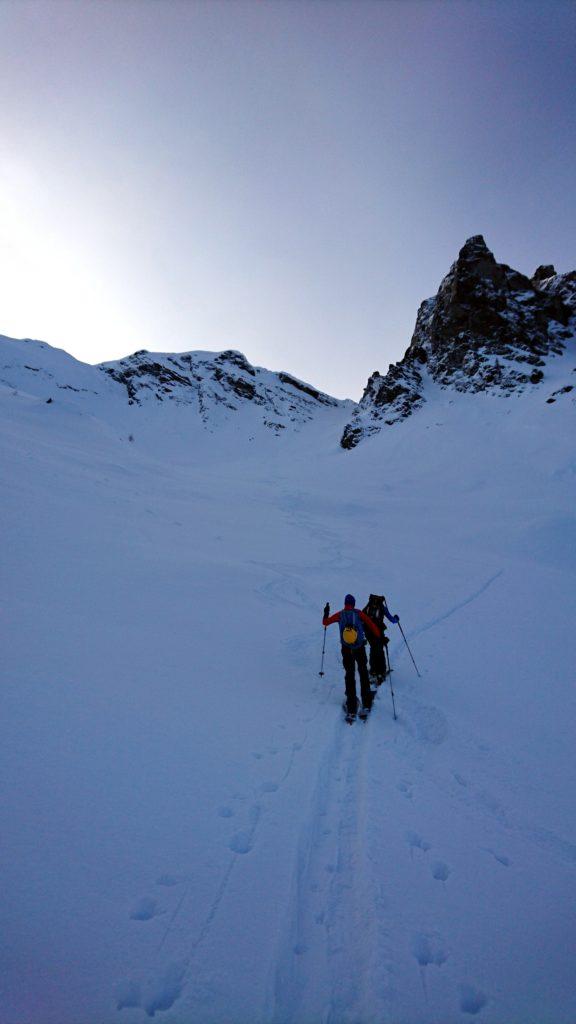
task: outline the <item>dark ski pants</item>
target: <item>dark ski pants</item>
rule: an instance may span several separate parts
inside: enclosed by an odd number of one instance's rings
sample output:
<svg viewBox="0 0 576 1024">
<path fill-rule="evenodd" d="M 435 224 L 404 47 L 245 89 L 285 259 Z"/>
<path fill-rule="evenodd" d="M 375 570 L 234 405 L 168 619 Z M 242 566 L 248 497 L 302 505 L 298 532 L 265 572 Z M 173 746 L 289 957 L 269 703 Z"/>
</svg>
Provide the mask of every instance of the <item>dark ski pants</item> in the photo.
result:
<svg viewBox="0 0 576 1024">
<path fill-rule="evenodd" d="M 345 671 L 345 680 L 347 711 L 354 714 L 357 710 L 358 702 L 356 691 L 355 669 L 357 665 L 360 679 L 360 683 L 362 702 L 365 707 L 370 708 L 372 701 L 372 693 L 370 685 L 365 647 L 351 648 L 342 645 L 342 659 Z"/>
<path fill-rule="evenodd" d="M 375 675 L 385 677 L 387 671 L 384 645 L 385 641 L 381 638 L 374 638 L 369 640 L 370 650 L 369 665 L 370 663 L 370 672 Z"/>
</svg>

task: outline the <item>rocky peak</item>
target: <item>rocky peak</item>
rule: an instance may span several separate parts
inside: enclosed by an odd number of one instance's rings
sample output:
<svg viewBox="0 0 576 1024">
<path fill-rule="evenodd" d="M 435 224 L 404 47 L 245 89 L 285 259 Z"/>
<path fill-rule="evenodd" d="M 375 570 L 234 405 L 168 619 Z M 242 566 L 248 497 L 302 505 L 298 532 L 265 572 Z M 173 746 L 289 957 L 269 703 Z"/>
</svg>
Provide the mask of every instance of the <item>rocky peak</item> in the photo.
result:
<svg viewBox="0 0 576 1024">
<path fill-rule="evenodd" d="M 556 274 L 555 271 L 552 275 L 541 278 L 538 283 L 539 290 L 555 296 L 560 299 L 563 304 L 576 316 L 576 271 L 563 274 Z M 555 270 L 552 266 L 540 268 L 546 271 Z"/>
<path fill-rule="evenodd" d="M 542 282 L 547 279 L 556 276 L 556 271 L 554 265 L 540 265 L 535 272 L 530 282 L 536 287 Z"/>
<path fill-rule="evenodd" d="M 491 274 L 498 265 L 493 254 L 488 248 L 482 235 L 476 235 L 468 239 L 460 251 L 458 258 L 454 266 L 461 269 L 467 267 L 470 272 L 474 272 L 478 276 L 486 276 Z"/>
<path fill-rule="evenodd" d="M 480 234 L 467 240 L 434 297 L 426 300 L 420 306 L 413 335 L 405 356 L 384 375 L 373 374 L 353 418 L 344 431 L 341 443 L 344 448 L 354 447 L 363 437 L 405 418 L 425 401 L 425 383 L 428 378 L 442 387 L 463 391 L 497 390 L 507 394 L 542 382 L 547 358 L 562 353 L 566 341 L 574 335 L 576 328 L 576 273 L 557 275 L 552 265 L 539 267 L 532 279 L 497 261 Z"/>
<path fill-rule="evenodd" d="M 221 420 L 251 404 L 260 408 L 266 425 L 277 433 L 291 424 L 300 424 L 311 419 L 320 408 L 335 407 L 345 404 L 284 373 L 277 373 L 252 366 L 242 353 L 234 350 L 227 350 L 220 353 L 194 352 L 175 354 L 152 354 L 144 350 L 115 363 L 103 364 L 101 369 L 118 383 L 124 386 L 129 404 L 136 405 L 158 402 L 191 406 L 196 409 L 205 425 Z"/>
</svg>

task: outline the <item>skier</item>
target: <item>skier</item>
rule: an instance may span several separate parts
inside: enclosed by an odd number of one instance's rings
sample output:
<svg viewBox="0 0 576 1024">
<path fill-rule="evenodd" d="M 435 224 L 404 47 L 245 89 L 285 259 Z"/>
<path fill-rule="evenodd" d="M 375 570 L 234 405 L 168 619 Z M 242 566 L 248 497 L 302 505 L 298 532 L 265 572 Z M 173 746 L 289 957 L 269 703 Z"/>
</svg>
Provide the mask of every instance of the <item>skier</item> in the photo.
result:
<svg viewBox="0 0 576 1024">
<path fill-rule="evenodd" d="M 365 647 L 366 641 L 363 625 L 366 625 L 376 638 L 380 636 L 380 631 L 366 613 L 355 608 L 355 597 L 348 593 L 345 598 L 343 609 L 330 616 L 330 607 L 328 602 L 324 608 L 323 627 L 338 622 L 340 630 L 342 658 L 345 671 L 346 715 L 348 721 L 352 721 L 358 710 L 355 676 L 355 666 L 358 666 L 362 703 L 362 716 L 365 717 L 371 709 L 373 697 L 370 685 Z"/>
<path fill-rule="evenodd" d="M 385 597 L 377 595 L 370 594 L 369 599 L 364 611 L 378 627 L 381 632 L 379 637 L 375 637 L 372 633 L 367 634 L 370 651 L 369 661 L 370 675 L 374 677 L 378 686 L 385 679 L 387 671 L 385 648 L 388 644 L 388 638 L 385 634 L 386 627 L 384 620 L 385 616 L 391 624 L 396 624 L 400 621 L 397 615 L 391 615 L 388 610 Z"/>
</svg>

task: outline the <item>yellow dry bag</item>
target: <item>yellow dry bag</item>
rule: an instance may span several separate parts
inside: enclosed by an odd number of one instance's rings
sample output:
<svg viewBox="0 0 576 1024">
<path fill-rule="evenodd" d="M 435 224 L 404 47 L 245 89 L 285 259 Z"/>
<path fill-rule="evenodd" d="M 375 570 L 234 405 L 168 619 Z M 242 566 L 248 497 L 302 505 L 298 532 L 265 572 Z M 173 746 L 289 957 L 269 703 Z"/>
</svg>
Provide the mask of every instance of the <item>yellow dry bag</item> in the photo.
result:
<svg viewBox="0 0 576 1024">
<path fill-rule="evenodd" d="M 354 645 L 358 638 L 358 631 L 352 626 L 346 626 L 343 630 L 342 634 L 342 638 L 345 643 L 349 645 Z"/>
</svg>

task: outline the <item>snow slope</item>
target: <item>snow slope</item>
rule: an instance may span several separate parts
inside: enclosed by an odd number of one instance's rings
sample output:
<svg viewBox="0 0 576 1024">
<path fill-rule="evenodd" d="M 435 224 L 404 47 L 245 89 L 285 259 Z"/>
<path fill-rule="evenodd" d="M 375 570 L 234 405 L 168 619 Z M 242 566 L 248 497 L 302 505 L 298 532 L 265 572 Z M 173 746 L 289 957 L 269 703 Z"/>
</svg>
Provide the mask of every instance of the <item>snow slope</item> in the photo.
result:
<svg viewBox="0 0 576 1024">
<path fill-rule="evenodd" d="M 279 436 L 263 427 L 255 406 L 208 432 L 184 405 L 131 407 L 116 401 L 117 382 L 105 376 L 99 397 L 59 390 L 49 405 L 44 391 L 10 381 L 0 389 L 3 665 L 2 669 L 3 935 L 0 1004 L 1 1024 L 141 1024 L 152 1016 L 166 1024 L 455 1024 L 475 1018 L 487 1024 L 573 1024 L 576 1014 L 574 975 L 576 846 L 574 712 L 575 490 L 574 397 L 563 390 L 576 365 L 574 353 L 552 360 L 546 375 L 560 396 L 550 405 L 539 391 L 510 397 L 449 393 L 428 385 L 427 401 L 418 414 L 347 453 L 338 443 L 351 406 L 328 406 Z M 335 629 L 327 631 L 326 676 L 319 677 L 324 602 L 337 608 L 348 590 L 363 603 L 371 591 L 384 593 L 402 622 L 422 676 L 418 679 L 397 628 L 392 627 L 391 655 L 398 720 L 393 720 L 389 689 L 381 688 L 369 723 L 347 726 L 341 718 L 342 672 Z"/>
</svg>

